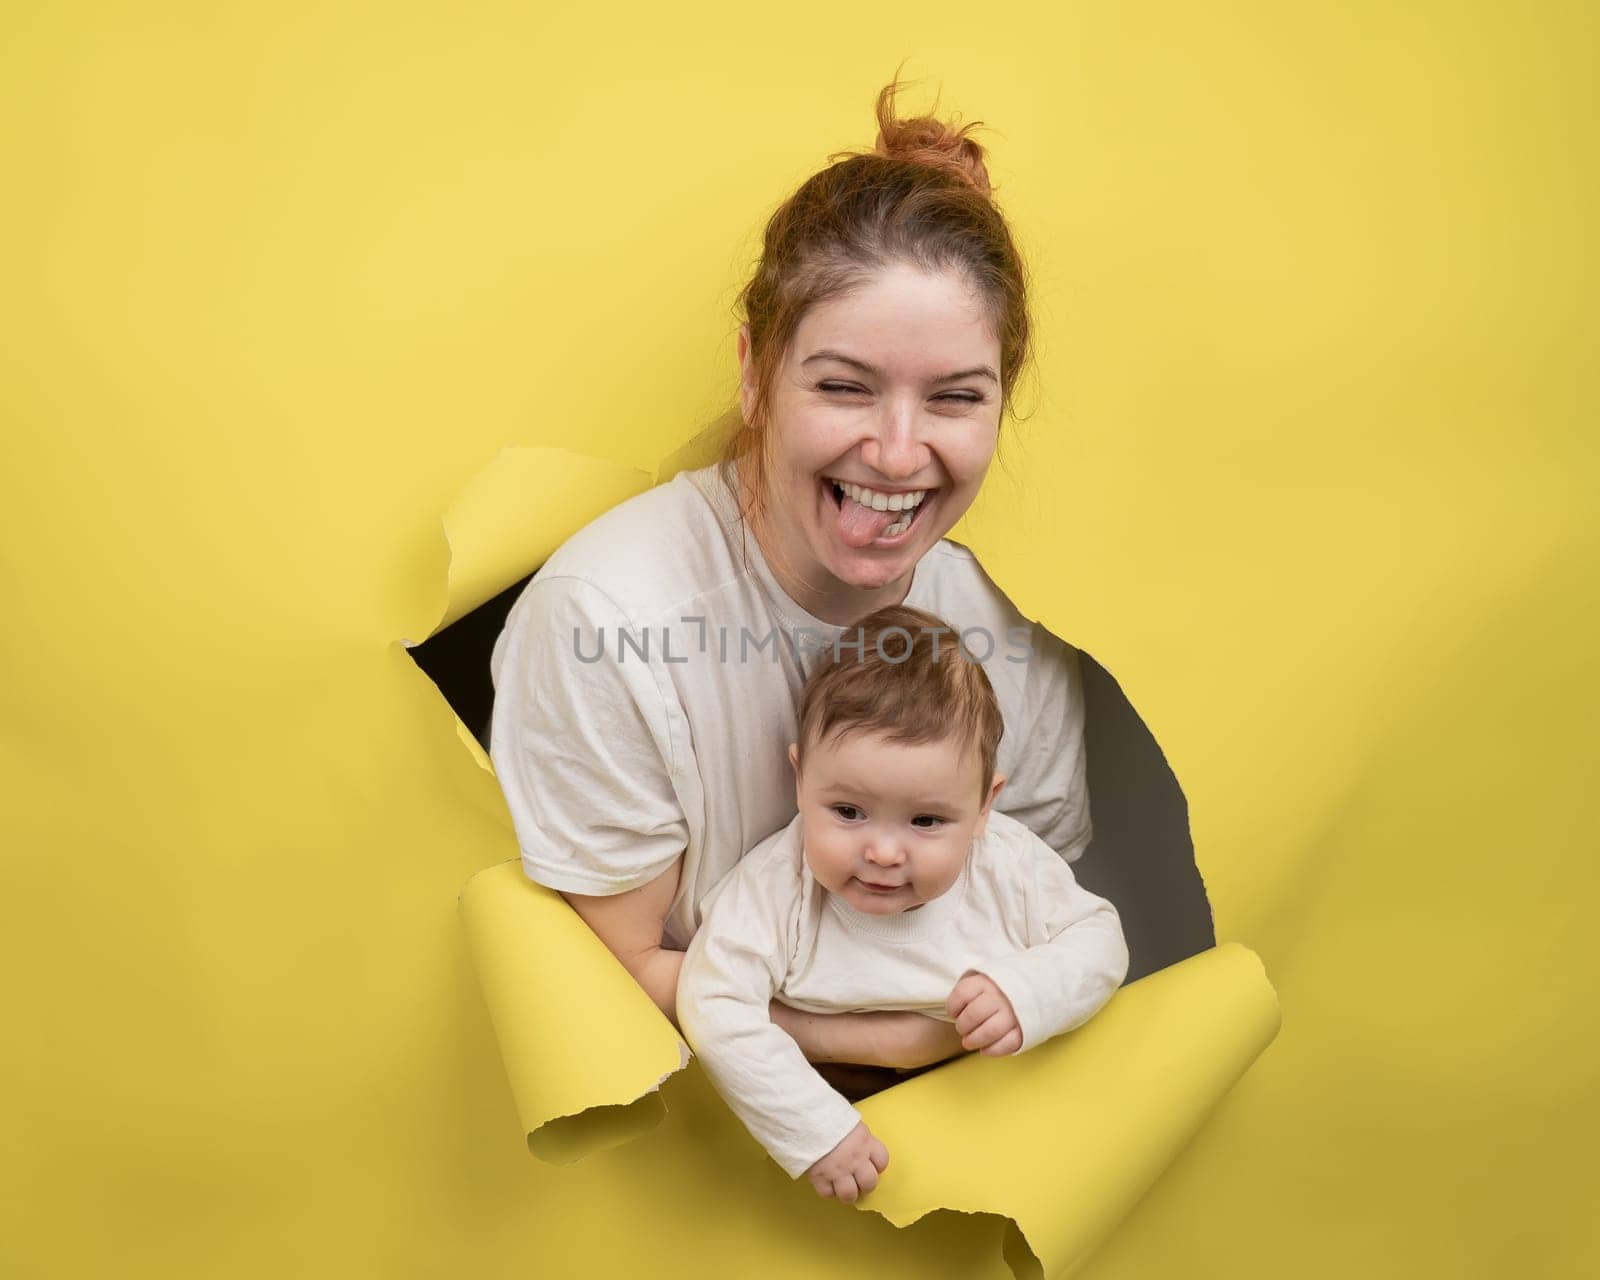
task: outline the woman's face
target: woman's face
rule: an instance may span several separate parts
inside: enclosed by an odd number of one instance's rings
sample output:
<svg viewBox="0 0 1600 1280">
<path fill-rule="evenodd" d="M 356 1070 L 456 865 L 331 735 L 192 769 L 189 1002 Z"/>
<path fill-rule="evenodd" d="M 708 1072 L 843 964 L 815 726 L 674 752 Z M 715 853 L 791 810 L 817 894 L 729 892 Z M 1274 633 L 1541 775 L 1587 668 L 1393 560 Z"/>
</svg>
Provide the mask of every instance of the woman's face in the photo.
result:
<svg viewBox="0 0 1600 1280">
<path fill-rule="evenodd" d="M 1000 417 L 1000 349 L 984 308 L 961 276 L 897 265 L 879 272 L 858 290 L 816 306 L 802 319 L 775 382 L 769 404 L 767 524 L 768 559 L 795 600 L 826 621 L 850 623 L 870 609 L 902 599 L 917 561 L 957 522 L 976 496 L 994 452 Z M 740 331 L 742 396 L 748 416 L 754 385 L 746 332 Z"/>
</svg>

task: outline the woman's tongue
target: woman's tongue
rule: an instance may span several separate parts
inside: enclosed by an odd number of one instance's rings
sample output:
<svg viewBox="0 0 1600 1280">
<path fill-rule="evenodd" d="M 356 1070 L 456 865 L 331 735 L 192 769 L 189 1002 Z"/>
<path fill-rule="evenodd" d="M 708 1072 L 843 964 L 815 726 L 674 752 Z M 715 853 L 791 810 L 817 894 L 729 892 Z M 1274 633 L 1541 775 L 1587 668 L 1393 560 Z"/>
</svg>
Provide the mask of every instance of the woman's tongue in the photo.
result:
<svg viewBox="0 0 1600 1280">
<path fill-rule="evenodd" d="M 842 495 L 839 504 L 839 530 L 842 540 L 852 548 L 864 548 L 880 536 L 886 527 L 900 517 L 904 513 L 895 511 L 879 511 L 863 505 L 848 495 Z"/>
</svg>

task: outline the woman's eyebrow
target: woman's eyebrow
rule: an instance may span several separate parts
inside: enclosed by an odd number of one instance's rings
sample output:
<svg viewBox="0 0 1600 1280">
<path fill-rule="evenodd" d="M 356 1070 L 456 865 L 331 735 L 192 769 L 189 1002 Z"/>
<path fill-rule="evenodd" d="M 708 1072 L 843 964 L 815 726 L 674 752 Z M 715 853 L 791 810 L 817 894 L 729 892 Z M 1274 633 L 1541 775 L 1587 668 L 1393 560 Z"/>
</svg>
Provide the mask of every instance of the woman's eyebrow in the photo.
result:
<svg viewBox="0 0 1600 1280">
<path fill-rule="evenodd" d="M 868 375 L 877 376 L 881 372 L 876 367 L 840 352 L 829 349 L 825 349 L 814 353 L 801 362 L 803 366 L 819 360 L 834 360 L 853 367 Z M 986 377 L 997 384 L 998 379 L 993 370 L 987 365 L 979 365 L 972 368 L 942 375 L 931 381 L 935 385 L 958 380 L 969 377 Z"/>
</svg>

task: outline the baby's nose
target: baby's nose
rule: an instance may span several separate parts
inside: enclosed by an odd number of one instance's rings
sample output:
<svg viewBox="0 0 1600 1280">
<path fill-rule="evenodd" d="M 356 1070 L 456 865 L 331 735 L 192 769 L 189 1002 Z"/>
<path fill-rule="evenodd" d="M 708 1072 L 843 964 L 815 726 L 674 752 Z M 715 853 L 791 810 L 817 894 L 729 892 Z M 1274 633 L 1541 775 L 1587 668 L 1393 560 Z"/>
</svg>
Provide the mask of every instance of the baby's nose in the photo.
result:
<svg viewBox="0 0 1600 1280">
<path fill-rule="evenodd" d="M 878 865 L 889 866 L 898 865 L 903 859 L 903 855 L 894 841 L 871 841 L 866 847 L 866 858 L 871 862 Z"/>
</svg>

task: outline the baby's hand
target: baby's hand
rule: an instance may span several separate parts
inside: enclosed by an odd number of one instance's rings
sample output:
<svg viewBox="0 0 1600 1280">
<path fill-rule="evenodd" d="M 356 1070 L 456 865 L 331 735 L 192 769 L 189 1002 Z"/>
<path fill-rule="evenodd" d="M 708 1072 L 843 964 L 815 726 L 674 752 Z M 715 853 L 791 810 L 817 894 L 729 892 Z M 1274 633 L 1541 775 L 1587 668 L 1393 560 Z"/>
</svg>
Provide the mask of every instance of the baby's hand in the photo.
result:
<svg viewBox="0 0 1600 1280">
<path fill-rule="evenodd" d="M 979 973 L 968 973 L 959 980 L 949 995 L 946 1008 L 962 1038 L 962 1046 L 968 1050 L 980 1050 L 987 1056 L 1001 1056 L 1016 1052 L 1021 1046 L 1023 1038 L 1019 1023 L 1011 1003 L 991 979 Z"/>
<path fill-rule="evenodd" d="M 806 1176 L 821 1197 L 837 1197 L 841 1202 L 852 1203 L 861 1195 L 869 1192 L 877 1185 L 880 1172 L 886 1169 L 889 1159 L 886 1147 L 872 1135 L 862 1121 L 835 1147 L 806 1170 Z"/>
</svg>

